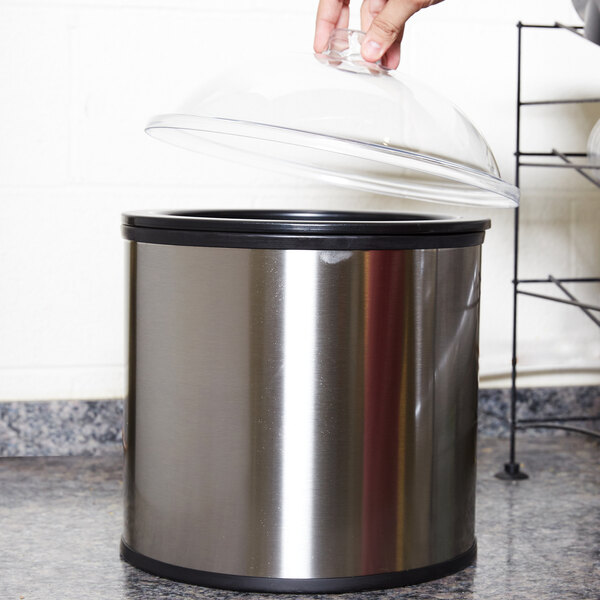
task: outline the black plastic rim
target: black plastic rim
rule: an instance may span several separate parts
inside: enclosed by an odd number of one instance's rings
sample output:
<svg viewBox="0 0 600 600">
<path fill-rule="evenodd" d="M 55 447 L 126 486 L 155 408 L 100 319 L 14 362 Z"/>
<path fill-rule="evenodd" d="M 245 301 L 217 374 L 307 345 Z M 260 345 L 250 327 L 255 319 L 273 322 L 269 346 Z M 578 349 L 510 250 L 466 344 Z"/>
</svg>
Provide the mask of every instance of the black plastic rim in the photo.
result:
<svg viewBox="0 0 600 600">
<path fill-rule="evenodd" d="M 226 574 L 202 571 L 173 565 L 147 557 L 133 550 L 122 539 L 121 544 L 121 557 L 131 565 L 149 573 L 174 580 L 207 587 L 239 591 L 277 593 L 338 593 L 363 591 L 408 586 L 440 578 L 457 572 L 472 564 L 476 557 L 476 542 L 465 552 L 447 561 L 419 568 L 397 572 L 350 577 L 303 579 L 273 578 Z"/>
<path fill-rule="evenodd" d="M 490 220 L 466 220 L 454 217 L 407 213 L 246 210 L 227 210 L 223 211 L 142 211 L 123 214 L 123 236 L 130 241 L 156 244 L 245 248 L 352 250 L 446 248 L 480 245 L 490 224 Z"/>
</svg>

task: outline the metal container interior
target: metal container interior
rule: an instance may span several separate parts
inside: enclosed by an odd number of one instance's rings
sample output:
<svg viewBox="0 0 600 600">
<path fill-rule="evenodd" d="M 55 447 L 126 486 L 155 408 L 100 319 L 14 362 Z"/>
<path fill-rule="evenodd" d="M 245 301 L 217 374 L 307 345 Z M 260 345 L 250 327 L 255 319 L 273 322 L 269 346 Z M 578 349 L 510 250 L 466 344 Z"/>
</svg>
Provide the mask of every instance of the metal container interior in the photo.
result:
<svg viewBox="0 0 600 600">
<path fill-rule="evenodd" d="M 155 574 L 214 587 L 275 592 L 335 592 L 400 586 L 436 578 L 465 567 L 474 559 L 475 461 L 478 372 L 478 336 L 481 242 L 489 222 L 420 215 L 283 211 L 129 212 L 123 226 L 129 260 L 129 371 L 125 418 L 125 523 L 121 554 L 131 563 Z"/>
</svg>

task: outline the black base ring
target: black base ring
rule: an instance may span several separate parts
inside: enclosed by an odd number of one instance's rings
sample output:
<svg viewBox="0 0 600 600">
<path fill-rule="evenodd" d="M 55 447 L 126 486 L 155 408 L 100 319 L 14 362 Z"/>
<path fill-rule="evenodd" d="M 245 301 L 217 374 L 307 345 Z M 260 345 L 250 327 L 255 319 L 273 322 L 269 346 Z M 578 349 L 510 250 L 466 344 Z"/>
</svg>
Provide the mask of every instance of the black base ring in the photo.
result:
<svg viewBox="0 0 600 600">
<path fill-rule="evenodd" d="M 465 552 L 447 561 L 423 567 L 397 572 L 349 577 L 299 579 L 285 578 L 274 578 L 225 574 L 197 570 L 173 565 L 147 557 L 131 549 L 125 542 L 121 540 L 121 557 L 131 565 L 149 573 L 177 581 L 208 587 L 248 592 L 287 593 L 341 593 L 391 588 L 411 585 L 440 578 L 462 570 L 474 562 L 476 555 L 476 542 Z"/>
</svg>

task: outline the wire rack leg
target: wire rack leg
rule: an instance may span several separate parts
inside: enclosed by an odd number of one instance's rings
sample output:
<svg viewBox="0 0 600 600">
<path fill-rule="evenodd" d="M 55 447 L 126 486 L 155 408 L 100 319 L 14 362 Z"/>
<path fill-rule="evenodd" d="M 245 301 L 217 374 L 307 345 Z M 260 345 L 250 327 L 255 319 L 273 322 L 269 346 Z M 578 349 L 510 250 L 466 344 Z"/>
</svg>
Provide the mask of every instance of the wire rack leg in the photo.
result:
<svg viewBox="0 0 600 600">
<path fill-rule="evenodd" d="M 513 300 L 512 362 L 511 375 L 510 429 L 510 445 L 509 460 L 500 471 L 494 476 L 503 480 L 518 480 L 527 479 L 528 475 L 520 470 L 520 464 L 516 462 L 516 442 L 517 420 L 516 410 L 517 400 L 516 375 L 517 361 L 517 303 L 519 232 L 519 210 L 517 206 L 514 217 L 514 255 Z M 517 99 L 516 160 L 516 169 L 515 184 L 519 186 L 520 121 L 521 103 L 521 57 L 522 25 L 520 21 L 517 25 L 518 31 L 518 44 L 517 85 Z"/>
</svg>

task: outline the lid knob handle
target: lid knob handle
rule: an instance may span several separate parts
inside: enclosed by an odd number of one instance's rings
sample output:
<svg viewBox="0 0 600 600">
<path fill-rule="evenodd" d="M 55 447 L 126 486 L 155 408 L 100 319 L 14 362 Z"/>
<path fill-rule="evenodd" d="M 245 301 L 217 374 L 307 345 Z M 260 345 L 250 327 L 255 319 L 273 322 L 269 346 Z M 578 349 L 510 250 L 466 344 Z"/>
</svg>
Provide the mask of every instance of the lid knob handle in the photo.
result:
<svg viewBox="0 0 600 600">
<path fill-rule="evenodd" d="M 376 74 L 383 74 L 389 70 L 382 66 L 381 61 L 374 63 L 367 62 L 362 58 L 361 51 L 361 47 L 366 37 L 366 33 L 362 31 L 349 29 L 335 29 L 331 34 L 328 41 L 328 46 L 325 52 L 316 56 L 322 59 L 330 65 L 343 70 L 359 73 Z"/>
</svg>

